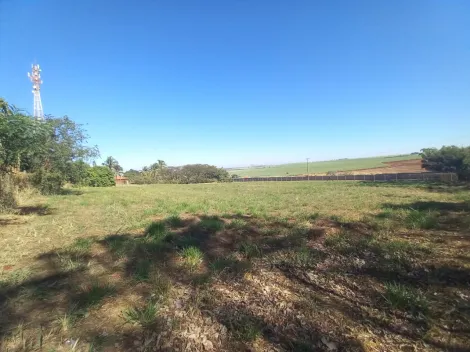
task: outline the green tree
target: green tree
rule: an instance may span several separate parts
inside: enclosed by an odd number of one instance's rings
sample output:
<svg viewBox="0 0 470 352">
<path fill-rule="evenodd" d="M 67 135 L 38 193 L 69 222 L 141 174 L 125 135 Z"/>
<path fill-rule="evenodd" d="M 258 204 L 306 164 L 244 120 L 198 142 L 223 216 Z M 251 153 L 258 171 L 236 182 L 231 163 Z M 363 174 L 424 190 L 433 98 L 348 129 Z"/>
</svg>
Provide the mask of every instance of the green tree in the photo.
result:
<svg viewBox="0 0 470 352">
<path fill-rule="evenodd" d="M 13 114 L 16 109 L 5 100 L 4 98 L 0 97 L 0 116 Z"/>
<path fill-rule="evenodd" d="M 439 172 L 455 172 L 460 176 L 470 176 L 470 147 L 444 146 L 440 149 L 434 148 L 428 148 L 422 149 L 420 154 L 422 158 L 422 167 L 428 170 Z"/>
<path fill-rule="evenodd" d="M 70 169 L 68 173 L 68 176 L 67 181 L 73 184 L 80 185 L 85 185 L 88 174 L 88 170 L 90 169 L 90 165 L 85 162 L 82 160 L 78 160 L 76 161 L 71 163 L 70 165 Z"/>
<path fill-rule="evenodd" d="M 11 114 L 4 114 L 0 119 L 0 171 L 7 172 L 16 167 L 20 167 L 23 159 L 27 159 L 36 154 L 45 155 L 47 152 L 47 147 L 46 145 L 50 131 L 49 126 L 42 123 L 20 113 L 16 112 Z"/>
<path fill-rule="evenodd" d="M 115 186 L 114 172 L 106 166 L 95 166 L 87 169 L 87 176 L 85 181 L 85 185 L 93 187 L 106 187 Z"/>
<path fill-rule="evenodd" d="M 119 163 L 116 159 L 111 156 L 108 156 L 102 164 L 104 166 L 108 167 L 114 174 L 118 174 L 123 170 Z"/>
</svg>

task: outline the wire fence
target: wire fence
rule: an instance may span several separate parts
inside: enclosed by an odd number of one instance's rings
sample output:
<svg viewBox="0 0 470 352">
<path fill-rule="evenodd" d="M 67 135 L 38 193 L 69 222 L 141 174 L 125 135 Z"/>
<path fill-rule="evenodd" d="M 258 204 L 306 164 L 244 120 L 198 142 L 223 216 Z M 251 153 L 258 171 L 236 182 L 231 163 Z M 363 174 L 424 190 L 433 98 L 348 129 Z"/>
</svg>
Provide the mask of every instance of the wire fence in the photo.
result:
<svg viewBox="0 0 470 352">
<path fill-rule="evenodd" d="M 432 181 L 449 182 L 458 181 L 458 176 L 454 173 L 442 173 L 424 172 L 422 173 L 392 173 L 382 174 L 348 175 L 328 175 L 320 176 L 316 175 L 302 176 L 289 176 L 257 177 L 249 177 L 233 179 L 233 182 L 279 181 L 360 181 L 381 182 L 404 181 Z"/>
</svg>

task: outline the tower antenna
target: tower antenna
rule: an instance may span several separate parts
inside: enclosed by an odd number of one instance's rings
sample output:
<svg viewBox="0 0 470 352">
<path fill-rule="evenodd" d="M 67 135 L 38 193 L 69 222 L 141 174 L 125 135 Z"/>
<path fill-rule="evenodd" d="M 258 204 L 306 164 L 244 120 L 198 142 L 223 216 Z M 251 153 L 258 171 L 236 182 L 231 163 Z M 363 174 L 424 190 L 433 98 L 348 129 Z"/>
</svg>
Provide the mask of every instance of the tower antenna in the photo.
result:
<svg viewBox="0 0 470 352">
<path fill-rule="evenodd" d="M 39 120 L 43 120 L 44 116 L 40 93 L 40 87 L 43 82 L 40 75 L 41 70 L 39 64 L 33 64 L 31 73 L 28 72 L 28 76 L 33 84 L 33 88 L 32 92 L 34 97 L 33 114 L 34 118 Z"/>
</svg>

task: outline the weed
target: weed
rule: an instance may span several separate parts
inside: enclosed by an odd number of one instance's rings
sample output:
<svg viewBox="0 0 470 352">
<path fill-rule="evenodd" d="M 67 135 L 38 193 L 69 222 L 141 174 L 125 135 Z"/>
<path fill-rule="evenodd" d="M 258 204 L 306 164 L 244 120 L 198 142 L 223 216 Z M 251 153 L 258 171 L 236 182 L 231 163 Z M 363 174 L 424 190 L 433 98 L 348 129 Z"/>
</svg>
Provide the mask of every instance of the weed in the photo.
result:
<svg viewBox="0 0 470 352">
<path fill-rule="evenodd" d="M 182 250 L 181 252 L 181 256 L 183 260 L 185 265 L 191 269 L 195 269 L 202 263 L 203 259 L 203 254 L 199 248 L 192 246 L 191 247 L 187 247 Z"/>
<path fill-rule="evenodd" d="M 157 241 L 165 238 L 167 234 L 167 231 L 165 223 L 160 221 L 158 222 L 153 222 L 147 227 L 146 231 L 146 235 Z"/>
<path fill-rule="evenodd" d="M 138 281 L 148 281 L 150 276 L 150 271 L 151 263 L 148 259 L 142 258 L 138 259 L 135 265 L 135 266 L 133 274 L 134 279 Z"/>
<path fill-rule="evenodd" d="M 152 275 L 150 279 L 150 282 L 152 286 L 153 294 L 152 292 L 152 297 L 159 299 L 165 298 L 168 294 L 172 288 L 172 284 L 169 278 L 158 271 L 157 271 L 152 274 Z"/>
<path fill-rule="evenodd" d="M 224 222 L 220 219 L 217 217 L 206 217 L 202 219 L 201 219 L 199 223 L 198 222 L 197 227 L 205 231 L 212 233 L 214 233 L 224 228 Z"/>
<path fill-rule="evenodd" d="M 426 313 L 428 309 L 428 304 L 426 299 L 421 292 L 415 289 L 397 283 L 391 282 L 393 283 L 386 283 L 385 286 L 386 291 L 384 296 L 387 302 L 392 308 L 407 311 L 414 313 Z"/>
<path fill-rule="evenodd" d="M 137 307 L 133 307 L 129 308 L 123 312 L 123 316 L 126 322 L 131 324 L 138 325 L 142 326 L 144 328 L 148 328 L 154 325 L 157 321 L 157 316 L 159 309 L 156 303 L 148 302 L 145 306 L 141 308 Z"/>
<path fill-rule="evenodd" d="M 129 238 L 121 236 L 110 236 L 105 239 L 105 242 L 110 252 L 116 256 L 121 258 L 126 256 L 133 252 L 135 248 L 136 244 L 134 241 Z"/>
<path fill-rule="evenodd" d="M 70 330 L 74 325 L 77 319 L 77 317 L 75 314 L 71 313 L 72 314 L 68 313 L 70 314 L 65 314 L 57 319 L 57 324 L 63 332 L 66 332 Z"/>
<path fill-rule="evenodd" d="M 76 301 L 79 308 L 87 309 L 100 304 L 103 299 L 107 297 L 115 294 L 115 288 L 108 284 L 93 283 L 88 287 L 87 287 L 80 292 L 78 296 Z"/>
<path fill-rule="evenodd" d="M 312 252 L 308 247 L 304 246 L 303 246 L 297 250 L 293 253 L 292 261 L 294 265 L 298 267 L 305 268 L 310 267 L 311 265 L 315 263 L 315 257 Z"/>
<path fill-rule="evenodd" d="M 77 238 L 70 248 L 73 252 L 78 253 L 84 254 L 90 251 L 93 241 L 92 239 L 88 238 Z"/>
<path fill-rule="evenodd" d="M 60 267 L 65 271 L 71 271 L 80 269 L 84 267 L 85 265 L 83 258 L 79 256 L 73 254 L 67 253 L 69 252 L 62 253 L 58 252 L 60 253 L 57 253 L 57 259 Z"/>
<path fill-rule="evenodd" d="M 172 215 L 165 219 L 165 221 L 170 227 L 175 228 L 181 227 L 184 226 L 184 222 L 181 218 L 180 216 L 175 214 L 176 215 Z"/>
<path fill-rule="evenodd" d="M 247 222 L 242 219 L 234 219 L 229 223 L 228 227 L 234 229 L 241 231 L 245 230 L 247 226 Z"/>
<path fill-rule="evenodd" d="M 257 245 L 253 243 L 245 242 L 240 245 L 240 249 L 239 250 L 246 258 L 251 259 L 251 258 L 260 257 L 262 254 L 262 252 L 258 245 Z"/>
<path fill-rule="evenodd" d="M 438 223 L 437 216 L 438 218 L 438 212 L 433 211 L 429 210 L 428 211 L 420 210 L 411 210 L 411 212 L 407 215 L 405 219 L 405 223 L 409 228 L 416 229 L 431 229 L 436 227 Z"/>
<path fill-rule="evenodd" d="M 235 322 L 231 323 L 233 330 L 238 338 L 244 341 L 254 341 L 262 335 L 262 332 L 258 324 L 247 317 L 243 317 L 243 318 Z"/>
</svg>

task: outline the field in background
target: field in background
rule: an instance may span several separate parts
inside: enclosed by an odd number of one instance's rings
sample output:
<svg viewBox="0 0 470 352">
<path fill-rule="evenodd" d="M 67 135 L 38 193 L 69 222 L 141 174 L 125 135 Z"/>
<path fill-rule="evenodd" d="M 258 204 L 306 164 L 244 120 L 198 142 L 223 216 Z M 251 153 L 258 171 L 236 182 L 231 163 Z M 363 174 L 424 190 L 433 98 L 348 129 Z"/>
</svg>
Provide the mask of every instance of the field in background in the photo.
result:
<svg viewBox="0 0 470 352">
<path fill-rule="evenodd" d="M 330 161 L 309 162 L 309 174 L 324 174 L 330 171 L 345 171 L 362 170 L 358 173 L 370 173 L 374 170 L 363 170 L 365 169 L 382 168 L 378 173 L 395 172 L 420 172 L 420 166 L 418 162 L 404 167 L 400 167 L 398 171 L 394 168 L 390 171 L 390 166 L 385 163 L 410 160 L 420 160 L 420 155 L 409 155 L 382 157 L 363 158 L 353 159 L 346 159 Z M 271 166 L 237 169 L 232 169 L 228 171 L 232 174 L 236 174 L 242 177 L 282 176 L 290 175 L 290 176 L 307 174 L 307 166 L 306 162 Z"/>
<path fill-rule="evenodd" d="M 412 183 L 375 184 L 356 182 L 318 182 L 226 184 L 162 185 L 73 190 L 61 196 L 26 198 L 15 214 L 0 216 L 0 351 L 6 351 L 162 351 L 243 351 L 466 351 L 470 343 L 470 192 L 468 187 Z"/>
</svg>

